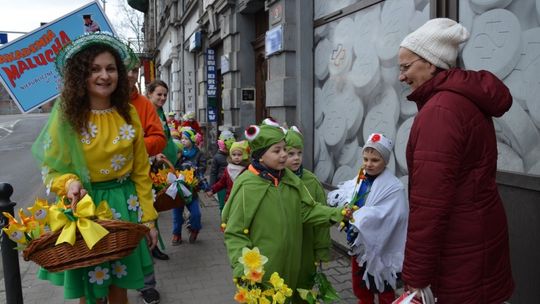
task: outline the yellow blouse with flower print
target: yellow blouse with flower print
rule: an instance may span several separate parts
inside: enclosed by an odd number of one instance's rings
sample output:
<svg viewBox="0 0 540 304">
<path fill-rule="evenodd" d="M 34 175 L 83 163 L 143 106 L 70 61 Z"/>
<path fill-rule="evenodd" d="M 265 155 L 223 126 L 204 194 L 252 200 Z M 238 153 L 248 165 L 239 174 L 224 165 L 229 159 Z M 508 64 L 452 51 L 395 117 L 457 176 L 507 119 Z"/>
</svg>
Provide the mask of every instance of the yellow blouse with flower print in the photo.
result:
<svg viewBox="0 0 540 304">
<path fill-rule="evenodd" d="M 85 160 L 88 168 L 91 182 L 99 182 L 115 180 L 121 181 L 129 178 L 134 182 L 139 200 L 143 213 L 142 222 L 155 220 L 158 216 L 153 204 L 152 183 L 148 174 L 150 169 L 149 158 L 144 143 L 143 132 L 139 118 L 134 107 L 130 105 L 131 124 L 128 124 L 114 108 L 103 110 L 91 110 L 87 129 L 79 131 L 79 138 L 81 142 Z M 66 182 L 73 178 L 78 179 L 75 174 L 59 174 L 55 172 L 47 172 L 48 176 L 47 180 L 52 177 L 51 190 L 60 196 L 66 194 Z"/>
</svg>

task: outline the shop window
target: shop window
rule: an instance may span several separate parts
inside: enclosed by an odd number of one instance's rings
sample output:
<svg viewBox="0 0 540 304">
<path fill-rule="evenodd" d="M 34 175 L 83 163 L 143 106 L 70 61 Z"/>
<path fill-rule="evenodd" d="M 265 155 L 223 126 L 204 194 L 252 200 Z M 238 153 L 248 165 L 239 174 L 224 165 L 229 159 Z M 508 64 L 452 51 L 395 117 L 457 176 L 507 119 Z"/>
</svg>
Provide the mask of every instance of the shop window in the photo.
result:
<svg viewBox="0 0 540 304">
<path fill-rule="evenodd" d="M 331 18 L 323 18 L 315 21 L 314 36 L 315 51 L 314 58 L 314 101 L 315 125 L 314 148 L 315 172 L 321 181 L 335 185 L 342 181 L 353 179 L 361 165 L 361 148 L 369 135 L 374 132 L 381 132 L 395 141 L 395 147 L 388 167 L 407 184 L 407 167 L 405 157 L 405 149 L 413 119 L 417 111 L 415 103 L 405 100 L 410 91 L 407 85 L 402 85 L 398 79 L 399 73 L 397 56 L 400 42 L 409 33 L 413 31 L 429 19 L 429 0 L 401 0 L 371 1 L 372 5 L 365 7 L 359 7 L 363 2 L 352 5 L 348 2 L 348 8 L 358 7 L 357 11 L 349 11 L 345 14 L 331 14 L 335 8 L 322 10 L 321 5 L 332 3 L 344 3 L 348 1 L 336 1 L 314 0 L 315 15 L 335 16 Z"/>
<path fill-rule="evenodd" d="M 497 164 L 498 170 L 529 174 L 540 175 L 540 77 L 540 7 L 540 1 L 534 0 L 506 1 L 495 1 L 461 0 L 459 4 L 459 18 L 461 23 L 468 28 L 471 33 L 471 37 L 464 47 L 461 54 L 462 64 L 466 69 L 478 70 L 482 69 L 490 71 L 502 79 L 509 88 L 514 100 L 511 109 L 500 118 L 494 119 L 497 134 L 498 160 Z"/>
</svg>

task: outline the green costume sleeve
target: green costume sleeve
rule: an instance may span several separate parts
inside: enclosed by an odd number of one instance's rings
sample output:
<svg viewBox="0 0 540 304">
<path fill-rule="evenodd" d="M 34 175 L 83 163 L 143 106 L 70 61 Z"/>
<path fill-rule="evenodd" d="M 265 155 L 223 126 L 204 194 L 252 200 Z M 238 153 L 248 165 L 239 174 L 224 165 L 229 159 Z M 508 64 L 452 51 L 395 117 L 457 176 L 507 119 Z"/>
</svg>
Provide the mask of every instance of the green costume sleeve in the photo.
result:
<svg viewBox="0 0 540 304">
<path fill-rule="evenodd" d="M 92 195 L 90 178 L 80 141 L 78 135 L 65 118 L 62 117 L 61 104 L 61 100 L 57 99 L 47 122 L 40 134 L 32 146 L 32 154 L 42 168 L 42 172 L 44 183 L 49 187 L 58 178 L 65 174 L 70 173 L 76 175 L 82 183 L 84 188 Z"/>
<path fill-rule="evenodd" d="M 317 203 L 300 178 L 293 173 L 289 169 L 285 169 L 285 174 L 282 179 L 282 182 L 287 183 L 300 192 L 299 194 L 302 201 L 302 222 L 313 226 L 322 225 L 327 227 L 335 223 L 339 222 L 344 218 L 341 214 L 342 208 L 333 208 Z"/>
<path fill-rule="evenodd" d="M 328 227 L 320 226 L 321 225 L 313 227 L 314 239 L 314 245 L 313 243 L 315 260 L 318 261 L 329 261 L 330 257 L 330 252 L 331 240 L 330 231 Z M 308 189 L 314 200 L 320 205 L 327 206 L 326 195 L 323 188 L 321 184 L 315 175 L 308 170 L 304 170 L 303 178 L 302 179 Z"/>
<path fill-rule="evenodd" d="M 341 221 L 343 218 L 342 213 L 341 215 L 342 208 L 334 208 L 322 205 L 310 199 L 310 195 L 305 186 L 302 192 L 302 212 L 303 222 L 314 225 L 314 226 L 321 225 L 328 227 L 328 226 Z"/>
<path fill-rule="evenodd" d="M 299 191 L 300 196 L 302 200 L 302 217 L 303 223 L 311 224 L 315 226 L 320 225 L 324 225 L 328 226 L 334 223 L 340 222 L 343 218 L 341 212 L 343 208 L 334 208 L 326 206 L 316 202 L 305 186 L 303 182 L 293 173 L 289 169 L 285 169 L 286 174 L 281 181 L 288 183 Z"/>
</svg>

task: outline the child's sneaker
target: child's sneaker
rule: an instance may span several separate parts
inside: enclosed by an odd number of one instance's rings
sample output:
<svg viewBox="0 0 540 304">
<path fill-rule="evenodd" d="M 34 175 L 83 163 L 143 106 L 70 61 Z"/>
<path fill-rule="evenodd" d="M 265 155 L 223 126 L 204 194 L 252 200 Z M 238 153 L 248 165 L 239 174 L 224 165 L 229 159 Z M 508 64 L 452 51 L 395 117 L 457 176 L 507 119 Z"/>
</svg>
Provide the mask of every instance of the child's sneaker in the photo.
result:
<svg viewBox="0 0 540 304">
<path fill-rule="evenodd" d="M 190 232 L 189 243 L 193 244 L 196 240 L 198 235 L 198 231 L 192 230 L 190 230 Z"/>
<path fill-rule="evenodd" d="M 171 242 L 172 246 L 177 246 L 181 244 L 182 242 L 182 240 L 181 235 L 173 235 L 172 241 Z"/>
</svg>

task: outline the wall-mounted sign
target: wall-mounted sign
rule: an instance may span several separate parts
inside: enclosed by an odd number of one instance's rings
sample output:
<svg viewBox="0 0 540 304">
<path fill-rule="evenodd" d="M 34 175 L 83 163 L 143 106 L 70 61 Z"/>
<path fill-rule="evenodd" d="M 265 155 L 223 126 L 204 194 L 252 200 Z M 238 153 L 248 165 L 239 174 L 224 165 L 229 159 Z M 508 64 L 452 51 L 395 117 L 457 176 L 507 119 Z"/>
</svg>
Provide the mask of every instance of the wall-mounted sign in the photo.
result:
<svg viewBox="0 0 540 304">
<path fill-rule="evenodd" d="M 74 39 L 88 32 L 103 31 L 114 33 L 112 26 L 97 2 L 92 2 L 78 9 L 40 27 L 30 33 L 20 37 L 0 48 L 0 81 L 4 86 L 21 111 L 26 113 L 59 96 L 62 80 L 55 67 L 55 58 L 57 53 Z"/>
<path fill-rule="evenodd" d="M 273 6 L 270 10 L 269 17 L 270 15 L 270 24 L 274 25 L 275 24 L 281 21 L 283 16 L 283 7 L 282 3 L 277 3 L 277 4 Z"/>
<path fill-rule="evenodd" d="M 201 33 L 202 32 L 198 31 L 192 34 L 189 39 L 189 49 L 188 47 L 189 52 L 195 52 L 201 49 Z"/>
<path fill-rule="evenodd" d="M 265 39 L 265 54 L 267 57 L 271 55 L 282 51 L 283 49 L 283 29 L 282 25 L 280 25 L 273 28 L 266 32 Z"/>
<path fill-rule="evenodd" d="M 255 89 L 253 88 L 247 88 L 241 90 L 242 101 L 255 101 Z"/>
<path fill-rule="evenodd" d="M 230 60 L 228 55 L 223 55 L 220 57 L 220 61 L 221 67 L 220 65 L 221 70 L 221 74 L 224 74 L 230 71 Z"/>
</svg>

